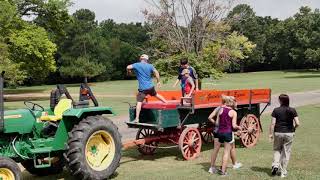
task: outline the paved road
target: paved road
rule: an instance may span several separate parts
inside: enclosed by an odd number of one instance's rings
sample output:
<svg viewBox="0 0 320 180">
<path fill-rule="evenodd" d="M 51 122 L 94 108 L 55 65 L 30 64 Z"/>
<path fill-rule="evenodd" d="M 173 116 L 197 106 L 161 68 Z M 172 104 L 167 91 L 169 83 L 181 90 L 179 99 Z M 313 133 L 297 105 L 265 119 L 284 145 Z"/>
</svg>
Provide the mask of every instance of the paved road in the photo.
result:
<svg viewBox="0 0 320 180">
<path fill-rule="evenodd" d="M 296 107 L 320 103 L 320 90 L 315 90 L 313 91 L 303 92 L 293 93 L 289 93 L 291 104 L 292 107 Z M 124 142 L 128 140 L 135 139 L 135 134 L 136 136 L 137 129 L 133 129 L 126 127 L 128 126 L 124 123 L 129 119 L 128 115 L 123 116 L 111 118 L 115 124 L 119 127 L 119 130 L 122 136 L 122 141 Z M 279 106 L 278 99 L 279 94 L 274 94 L 276 95 L 272 95 L 272 98 L 271 105 L 267 107 L 267 108 L 264 113 L 271 113 L 271 112 L 275 107 Z M 262 108 L 261 109 L 266 105 L 262 104 Z"/>
</svg>

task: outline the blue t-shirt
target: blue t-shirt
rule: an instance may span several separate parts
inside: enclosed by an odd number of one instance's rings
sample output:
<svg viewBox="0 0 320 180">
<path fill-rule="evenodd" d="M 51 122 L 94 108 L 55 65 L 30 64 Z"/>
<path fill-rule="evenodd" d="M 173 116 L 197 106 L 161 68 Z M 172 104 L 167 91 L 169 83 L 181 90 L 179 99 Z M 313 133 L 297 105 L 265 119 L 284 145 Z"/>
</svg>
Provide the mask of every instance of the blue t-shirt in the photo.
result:
<svg viewBox="0 0 320 180">
<path fill-rule="evenodd" d="M 135 63 L 132 65 L 137 77 L 137 79 L 139 83 L 139 90 L 146 90 L 151 88 L 155 86 L 154 85 L 152 79 L 152 75 L 155 69 L 153 65 L 146 63 L 138 62 L 140 63 Z"/>
</svg>

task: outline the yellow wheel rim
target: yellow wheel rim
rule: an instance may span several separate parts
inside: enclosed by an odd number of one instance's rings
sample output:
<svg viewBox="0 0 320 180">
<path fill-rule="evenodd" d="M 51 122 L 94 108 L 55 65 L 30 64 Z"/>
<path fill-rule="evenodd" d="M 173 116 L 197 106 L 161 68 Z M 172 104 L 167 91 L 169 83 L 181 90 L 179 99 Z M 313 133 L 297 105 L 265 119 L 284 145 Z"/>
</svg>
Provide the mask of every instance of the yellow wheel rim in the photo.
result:
<svg viewBox="0 0 320 180">
<path fill-rule="evenodd" d="M 115 154 L 115 144 L 113 139 L 111 135 L 107 132 L 103 130 L 101 130 L 92 134 L 89 138 L 86 145 L 85 150 L 85 154 L 87 162 L 91 168 L 95 170 L 96 171 L 102 171 L 108 168 L 112 162 L 114 158 Z"/>
<path fill-rule="evenodd" d="M 15 178 L 14 174 L 10 169 L 6 168 L 0 168 L 0 180 L 14 180 Z"/>
</svg>

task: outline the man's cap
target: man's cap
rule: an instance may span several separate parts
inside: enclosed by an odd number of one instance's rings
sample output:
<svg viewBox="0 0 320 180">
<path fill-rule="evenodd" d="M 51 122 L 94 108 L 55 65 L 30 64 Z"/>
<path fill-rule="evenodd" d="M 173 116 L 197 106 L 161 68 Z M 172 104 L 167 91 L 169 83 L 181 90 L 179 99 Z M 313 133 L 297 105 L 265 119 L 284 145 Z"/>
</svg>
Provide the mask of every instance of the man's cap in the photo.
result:
<svg viewBox="0 0 320 180">
<path fill-rule="evenodd" d="M 149 56 L 145 54 L 143 54 L 140 56 L 140 60 L 143 60 L 141 59 L 145 60 L 149 60 Z"/>
<path fill-rule="evenodd" d="M 184 69 L 181 74 L 181 75 L 190 74 L 190 70 L 188 69 Z"/>
</svg>

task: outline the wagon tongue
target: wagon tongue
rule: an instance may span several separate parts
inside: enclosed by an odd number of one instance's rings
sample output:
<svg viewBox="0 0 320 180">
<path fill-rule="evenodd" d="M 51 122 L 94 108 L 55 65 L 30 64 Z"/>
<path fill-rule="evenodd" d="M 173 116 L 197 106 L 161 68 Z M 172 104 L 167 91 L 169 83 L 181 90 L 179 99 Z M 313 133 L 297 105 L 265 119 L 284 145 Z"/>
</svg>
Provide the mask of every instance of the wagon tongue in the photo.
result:
<svg viewBox="0 0 320 180">
<path fill-rule="evenodd" d="M 4 82 L 4 77 L 5 71 L 2 71 L 1 75 L 0 76 L 0 132 L 3 132 L 4 126 L 4 89 L 3 91 L 4 87 L 3 89 L 4 84 L 3 86 Z"/>
</svg>

